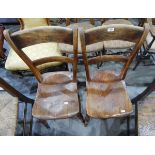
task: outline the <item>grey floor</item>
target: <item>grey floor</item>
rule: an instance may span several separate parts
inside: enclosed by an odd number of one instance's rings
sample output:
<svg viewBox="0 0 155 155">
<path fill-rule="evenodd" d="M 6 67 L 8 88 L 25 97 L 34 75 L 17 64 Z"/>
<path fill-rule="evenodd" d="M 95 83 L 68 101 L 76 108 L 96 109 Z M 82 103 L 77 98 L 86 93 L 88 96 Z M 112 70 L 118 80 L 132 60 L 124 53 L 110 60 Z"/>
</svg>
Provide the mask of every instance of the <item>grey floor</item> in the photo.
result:
<svg viewBox="0 0 155 155">
<path fill-rule="evenodd" d="M 66 119 L 58 120 L 49 120 L 48 122 L 50 129 L 46 127 L 36 119 L 34 117 L 33 130 L 33 135 L 59 135 L 82 136 L 86 136 L 91 135 L 89 136 L 110 135 L 126 135 L 126 118 L 121 118 L 104 120 L 98 119 L 91 119 L 87 127 L 84 126 L 79 119 L 75 117 L 75 118 Z M 154 79 L 155 75 L 154 65 L 149 66 L 145 66 L 142 62 L 135 71 L 132 70 L 135 64 L 134 60 L 129 69 L 125 80 L 127 87 L 128 93 L 131 99 L 137 95 L 144 90 L 149 83 Z M 0 72 L 0 76 L 2 77 L 21 92 L 26 95 L 32 98 L 36 98 L 35 97 L 37 86 L 37 82 L 33 75 L 28 73 L 24 73 L 25 76 L 23 77 L 15 73 L 5 70 L 4 66 L 1 62 Z M 17 129 L 17 135 L 22 135 L 23 127 L 22 129 L 23 114 L 24 104 L 20 102 L 19 107 L 19 121 Z M 86 90 L 85 86 L 80 86 L 80 96 L 82 107 L 82 113 L 85 117 L 86 112 L 85 110 Z M 110 62 L 108 63 L 104 63 L 100 69 L 100 70 L 107 69 L 112 69 L 116 71 L 116 72 L 120 70 L 122 66 L 118 63 Z M 85 75 L 83 63 L 81 62 L 78 66 L 78 80 L 81 82 L 85 82 Z M 29 122 L 31 114 L 31 105 L 28 105 L 27 121 Z M 130 123 L 131 131 L 133 131 L 134 127 L 134 112 Z M 97 69 L 96 65 L 91 66 L 91 71 Z M 29 126 L 27 125 L 26 131 L 29 132 Z M 153 92 L 150 96 L 154 96 Z M 6 43 L 6 47 L 8 46 Z M 135 20 L 132 21 L 135 22 Z"/>
</svg>

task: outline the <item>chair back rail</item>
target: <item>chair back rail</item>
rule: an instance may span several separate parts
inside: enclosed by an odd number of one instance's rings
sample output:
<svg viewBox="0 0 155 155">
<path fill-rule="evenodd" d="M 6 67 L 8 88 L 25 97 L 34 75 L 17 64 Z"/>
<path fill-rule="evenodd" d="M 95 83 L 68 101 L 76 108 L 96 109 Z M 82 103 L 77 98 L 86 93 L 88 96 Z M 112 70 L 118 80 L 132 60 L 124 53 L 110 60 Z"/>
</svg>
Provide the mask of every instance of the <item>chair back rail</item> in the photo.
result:
<svg viewBox="0 0 155 155">
<path fill-rule="evenodd" d="M 121 80 L 123 80 L 125 78 L 128 68 L 131 63 L 142 45 L 146 38 L 149 31 L 149 26 L 147 23 L 143 25 L 145 26 L 143 27 L 134 26 L 130 25 L 118 24 L 102 26 L 94 28 L 84 31 L 81 28 L 80 31 L 80 35 L 81 45 L 83 56 L 84 63 L 86 72 L 86 76 L 88 81 L 91 81 L 89 69 L 89 65 L 92 64 L 97 63 L 101 61 L 119 61 L 124 63 L 124 65 L 120 73 L 119 78 Z M 131 52 L 129 57 L 122 56 L 116 55 L 109 55 L 99 56 L 92 58 L 88 58 L 86 52 L 86 46 L 92 44 L 99 42 L 105 41 L 109 41 L 110 40 L 119 40 L 133 42 L 136 44 Z"/>
</svg>

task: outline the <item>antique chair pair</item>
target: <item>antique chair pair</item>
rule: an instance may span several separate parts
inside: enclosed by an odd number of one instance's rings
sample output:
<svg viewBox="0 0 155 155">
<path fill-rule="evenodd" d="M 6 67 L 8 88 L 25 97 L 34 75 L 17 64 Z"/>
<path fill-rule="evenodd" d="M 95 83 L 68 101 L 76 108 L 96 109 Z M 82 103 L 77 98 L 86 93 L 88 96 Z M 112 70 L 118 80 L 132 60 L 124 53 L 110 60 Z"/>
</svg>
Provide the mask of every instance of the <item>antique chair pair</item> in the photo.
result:
<svg viewBox="0 0 155 155">
<path fill-rule="evenodd" d="M 78 29 L 73 29 L 65 28 L 57 26 L 43 26 L 45 27 L 40 27 L 16 32 L 12 33 L 7 30 L 4 31 L 5 38 L 13 49 L 18 55 L 29 67 L 34 74 L 38 82 L 38 86 L 37 93 L 32 112 L 32 115 L 37 118 L 45 120 L 50 119 L 61 119 L 70 117 L 77 116 L 85 123 L 85 121 L 81 113 L 81 107 L 78 96 L 77 75 L 77 65 L 78 59 L 77 55 L 78 49 Z M 85 31 L 82 29 L 79 30 L 83 59 L 86 72 L 86 76 L 87 96 L 86 106 L 87 116 L 104 119 L 108 118 L 117 117 L 128 116 L 132 111 L 132 104 L 128 96 L 124 80 L 129 66 L 143 43 L 147 35 L 148 31 L 148 25 L 145 23 L 144 28 L 130 25 L 124 25 L 122 24 L 118 25 L 109 25 L 93 28 Z M 66 56 L 60 56 L 62 57 L 54 56 L 46 57 L 33 61 L 24 53 L 22 49 L 28 46 L 44 42 L 54 42 L 68 44 L 73 46 L 73 51 L 74 55 L 72 59 Z M 136 43 L 129 57 L 116 55 L 111 55 L 99 56 L 91 58 L 88 58 L 86 54 L 86 47 L 92 44 L 110 40 L 122 40 Z M 120 62 L 124 64 L 123 68 L 120 74 L 117 74 L 113 71 L 105 70 L 107 71 L 98 71 L 91 75 L 88 65 L 96 63 L 100 61 L 113 61 Z M 55 61 L 58 62 L 72 63 L 73 67 L 73 73 L 68 71 L 58 72 L 52 72 L 41 74 L 37 66 L 46 63 Z M 88 120 L 86 118 L 86 123 Z"/>
</svg>

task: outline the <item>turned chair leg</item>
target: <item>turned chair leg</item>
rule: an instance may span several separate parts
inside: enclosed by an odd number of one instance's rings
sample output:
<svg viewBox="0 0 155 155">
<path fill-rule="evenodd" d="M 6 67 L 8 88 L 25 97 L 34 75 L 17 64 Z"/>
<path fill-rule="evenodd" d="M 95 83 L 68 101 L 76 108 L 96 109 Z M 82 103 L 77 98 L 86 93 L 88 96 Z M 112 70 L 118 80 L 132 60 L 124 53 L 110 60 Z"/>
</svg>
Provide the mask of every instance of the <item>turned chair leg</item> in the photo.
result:
<svg viewBox="0 0 155 155">
<path fill-rule="evenodd" d="M 135 106 L 135 136 L 138 136 L 138 103 L 136 101 Z"/>
<path fill-rule="evenodd" d="M 90 120 L 90 116 L 87 114 L 86 113 L 85 122 L 85 126 L 87 126 Z"/>
<path fill-rule="evenodd" d="M 131 115 L 127 116 L 127 136 L 130 136 L 130 116 Z"/>
<path fill-rule="evenodd" d="M 26 119 L 27 109 L 27 103 L 25 103 L 24 110 L 24 114 L 23 127 L 23 136 L 25 136 L 26 123 Z"/>
<path fill-rule="evenodd" d="M 50 127 L 47 121 L 48 120 L 43 120 L 39 119 L 39 122 L 43 124 L 47 129 L 50 129 Z"/>
<path fill-rule="evenodd" d="M 136 70 L 136 69 L 141 62 L 142 62 L 142 58 L 139 58 L 136 63 L 133 69 L 133 71 Z"/>
<path fill-rule="evenodd" d="M 77 116 L 81 121 L 84 125 L 85 124 L 85 120 L 81 112 L 77 114 Z"/>
</svg>

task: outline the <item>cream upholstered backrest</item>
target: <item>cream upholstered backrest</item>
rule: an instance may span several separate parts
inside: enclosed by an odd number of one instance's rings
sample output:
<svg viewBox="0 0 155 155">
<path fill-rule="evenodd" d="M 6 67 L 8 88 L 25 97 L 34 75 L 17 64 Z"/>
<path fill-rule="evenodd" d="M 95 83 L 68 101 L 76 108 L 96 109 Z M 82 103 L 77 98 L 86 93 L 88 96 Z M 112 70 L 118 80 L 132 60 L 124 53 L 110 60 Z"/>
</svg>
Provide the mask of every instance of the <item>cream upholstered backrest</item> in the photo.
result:
<svg viewBox="0 0 155 155">
<path fill-rule="evenodd" d="M 21 24 L 21 29 L 27 29 L 36 27 L 41 26 L 48 26 L 49 24 L 49 19 L 47 18 L 19 18 L 20 26 Z"/>
<path fill-rule="evenodd" d="M 32 46 L 27 47 L 22 50 L 28 55 L 28 56 L 31 60 L 35 60 L 40 58 L 52 56 L 61 56 L 61 53 L 58 46 L 58 43 L 52 42 L 48 42 L 50 43 L 43 43 Z M 8 70 L 15 70 L 13 71 L 20 70 L 29 70 L 29 68 L 17 54 L 11 49 L 8 56 L 5 64 L 5 68 Z M 20 25 L 22 30 L 25 29 L 29 29 L 42 26 L 49 26 L 50 24 L 49 19 L 47 18 L 19 18 Z M 49 62 L 51 63 L 44 64 L 37 67 L 41 69 L 47 68 L 51 66 L 56 66 L 62 64 L 58 62 Z"/>
</svg>

